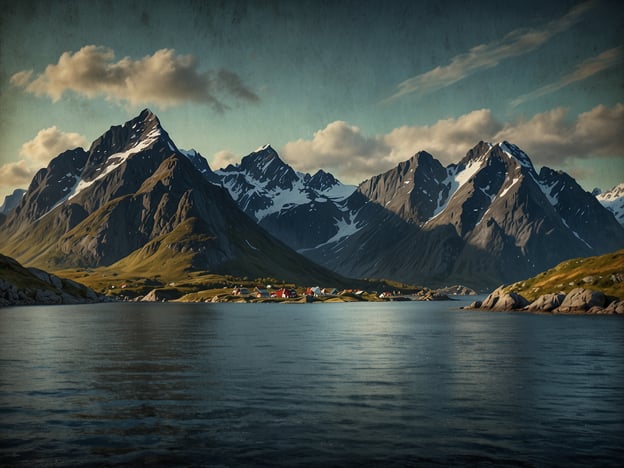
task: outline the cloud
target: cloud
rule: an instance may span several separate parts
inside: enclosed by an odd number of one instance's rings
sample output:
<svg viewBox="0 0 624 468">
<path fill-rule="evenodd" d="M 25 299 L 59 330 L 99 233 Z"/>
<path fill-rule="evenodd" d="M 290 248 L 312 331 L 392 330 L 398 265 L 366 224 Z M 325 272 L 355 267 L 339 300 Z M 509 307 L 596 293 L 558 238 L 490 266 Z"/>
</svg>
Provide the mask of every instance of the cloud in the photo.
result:
<svg viewBox="0 0 624 468">
<path fill-rule="evenodd" d="M 239 161 L 239 157 L 234 153 L 230 151 L 224 150 L 225 151 L 220 151 L 215 154 L 212 159 L 210 163 L 211 168 L 214 170 L 227 167 L 230 164 L 235 164 Z"/>
<path fill-rule="evenodd" d="M 93 45 L 88 45 L 75 52 L 64 52 L 56 64 L 49 64 L 43 73 L 37 75 L 31 70 L 20 71 L 11 77 L 11 84 L 37 96 L 48 96 L 56 103 L 66 91 L 71 91 L 91 99 L 102 96 L 109 100 L 120 104 L 145 105 L 154 104 L 162 108 L 166 108 L 190 102 L 209 105 L 220 112 L 229 108 L 223 101 L 223 95 L 246 102 L 258 102 L 259 98 L 253 91 L 244 85 L 240 77 L 232 71 L 226 70 L 199 72 L 197 59 L 190 55 L 176 55 L 174 49 L 161 49 L 136 61 L 127 56 L 115 62 L 115 55 L 112 49 Z"/>
<path fill-rule="evenodd" d="M 560 165 L 568 162 L 573 159 L 586 159 L 594 156 L 617 157 L 624 157 L 624 136 L 622 132 L 624 125 L 624 104 L 619 103 L 612 107 L 600 105 L 587 112 L 581 113 L 572 122 L 568 118 L 568 111 L 564 108 L 558 108 L 545 112 L 537 114 L 527 121 L 520 121 L 506 124 L 502 130 L 494 137 L 498 140 L 504 139 L 515 142 L 531 155 L 535 162 L 540 165 L 547 164 Z"/>
<path fill-rule="evenodd" d="M 0 165 L 0 187 L 9 188 L 23 188 L 28 185 L 38 169 L 47 166 L 50 160 L 66 150 L 87 145 L 87 139 L 83 136 L 77 133 L 65 133 L 54 126 L 39 131 L 33 139 L 22 144 L 20 151 L 21 160 Z"/>
<path fill-rule="evenodd" d="M 623 55 L 623 48 L 620 46 L 603 52 L 600 54 L 584 61 L 578 65 L 575 71 L 566 75 L 557 81 L 544 86 L 534 91 L 521 96 L 512 101 L 511 104 L 515 107 L 528 101 L 554 92 L 573 83 L 584 80 L 600 72 L 610 68 L 620 63 Z"/>
<path fill-rule="evenodd" d="M 6 190 L 7 193 L 11 191 L 15 188 L 23 188 L 29 185 L 37 170 L 29 166 L 27 162 L 23 160 L 19 161 L 0 165 L 0 187 L 11 190 Z"/>
<path fill-rule="evenodd" d="M 440 120 L 431 126 L 403 126 L 393 130 L 382 138 L 388 147 L 392 148 L 392 159 L 398 163 L 410 157 L 418 151 L 423 150 L 427 151 L 446 164 L 455 162 L 481 139 L 490 139 L 504 127 L 501 123 L 496 121 L 489 109 L 479 109 L 459 117 Z"/>
<path fill-rule="evenodd" d="M 624 137 L 621 131 L 624 126 L 624 104 L 619 103 L 612 107 L 600 105 L 570 120 L 566 108 L 557 108 L 534 115 L 531 119 L 512 122 L 501 122 L 494 117 L 489 109 L 476 110 L 456 118 L 445 119 L 428 126 L 405 126 L 397 128 L 384 135 L 367 136 L 357 127 L 343 121 L 332 122 L 323 129 L 315 132 L 311 140 L 298 139 L 285 145 L 282 152 L 284 159 L 300 171 L 313 172 L 320 168 L 328 169 L 341 180 L 348 183 L 358 183 L 367 178 L 386 171 L 424 149 L 446 165 L 458 161 L 481 140 L 496 142 L 507 140 L 513 142 L 527 152 L 537 166 L 550 165 L 556 168 L 573 170 L 576 163 L 596 157 L 624 158 Z"/>
<path fill-rule="evenodd" d="M 39 131 L 35 138 L 21 145 L 20 155 L 35 164 L 40 164 L 44 167 L 54 157 L 67 150 L 85 146 L 89 143 L 84 136 L 77 133 L 65 133 L 61 131 L 55 126 Z"/>
<path fill-rule="evenodd" d="M 315 132 L 311 140 L 300 139 L 285 145 L 282 152 L 284 160 L 299 170 L 313 172 L 321 168 L 342 176 L 344 180 L 357 181 L 387 169 L 393 165 L 391 150 L 381 139 L 365 136 L 358 127 L 350 125 L 343 121 L 334 121 L 321 130 Z"/>
<path fill-rule="evenodd" d="M 439 66 L 431 70 L 411 78 L 399 84 L 395 93 L 385 101 L 388 102 L 409 94 L 416 93 L 424 95 L 449 86 L 481 70 L 494 67 L 504 60 L 531 52 L 544 44 L 557 34 L 568 29 L 578 22 L 587 11 L 594 7 L 596 1 L 590 0 L 576 6 L 562 17 L 550 22 L 540 29 L 517 29 L 506 35 L 503 39 L 486 44 L 481 44 L 472 48 L 466 53 L 455 56 L 448 65 Z"/>
</svg>

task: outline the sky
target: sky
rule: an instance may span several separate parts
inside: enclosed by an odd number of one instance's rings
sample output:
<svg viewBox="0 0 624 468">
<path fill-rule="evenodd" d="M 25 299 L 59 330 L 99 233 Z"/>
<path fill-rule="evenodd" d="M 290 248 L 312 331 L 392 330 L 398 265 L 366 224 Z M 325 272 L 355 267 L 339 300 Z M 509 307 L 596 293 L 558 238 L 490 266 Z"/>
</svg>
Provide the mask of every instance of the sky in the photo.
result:
<svg viewBox="0 0 624 468">
<path fill-rule="evenodd" d="M 285 161 L 301 172 L 330 171 L 343 182 L 355 184 L 387 170 L 421 150 L 428 151 L 445 165 L 459 161 L 478 141 L 510 141 L 527 152 L 535 164 L 569 172 L 587 191 L 597 187 L 605 190 L 624 181 L 624 8 L 618 0 L 561 1 L 399 0 L 373 1 L 142 1 L 0 0 L 0 198 L 18 187 L 27 188 L 34 174 L 62 151 L 79 146 L 86 147 L 112 126 L 122 124 L 150 107 L 179 148 L 199 150 L 214 170 L 234 162 L 265 144 L 271 144 Z"/>
</svg>

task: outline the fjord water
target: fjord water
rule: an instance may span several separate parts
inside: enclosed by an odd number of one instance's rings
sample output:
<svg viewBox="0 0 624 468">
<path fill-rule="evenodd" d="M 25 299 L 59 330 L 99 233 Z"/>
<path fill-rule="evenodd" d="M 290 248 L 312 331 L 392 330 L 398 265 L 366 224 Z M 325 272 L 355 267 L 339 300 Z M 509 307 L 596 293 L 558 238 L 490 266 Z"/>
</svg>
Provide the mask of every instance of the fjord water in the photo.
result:
<svg viewBox="0 0 624 468">
<path fill-rule="evenodd" d="M 445 303 L 398 302 L 352 304 L 116 304 L 11 308 L 0 310 L 0 465 L 87 465 L 100 464 L 231 465 L 333 465 L 524 464 L 619 464 L 624 454 L 624 320 L 616 316 L 559 316 L 460 311 L 461 302 Z"/>
</svg>

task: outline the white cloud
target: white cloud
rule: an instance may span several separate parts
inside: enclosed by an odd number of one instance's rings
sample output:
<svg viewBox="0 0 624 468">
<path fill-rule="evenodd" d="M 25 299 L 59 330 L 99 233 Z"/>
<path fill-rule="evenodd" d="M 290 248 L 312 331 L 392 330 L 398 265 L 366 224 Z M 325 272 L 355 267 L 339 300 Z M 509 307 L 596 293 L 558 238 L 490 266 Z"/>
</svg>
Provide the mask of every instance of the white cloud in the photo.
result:
<svg viewBox="0 0 624 468">
<path fill-rule="evenodd" d="M 19 161 L 0 165 L 0 187 L 4 189 L 3 191 L 7 194 L 11 192 L 16 188 L 23 188 L 29 185 L 37 170 L 33 168 L 25 161 L 21 160 Z"/>
<path fill-rule="evenodd" d="M 218 152 L 214 155 L 210 164 L 211 169 L 215 170 L 227 167 L 230 164 L 235 164 L 239 162 L 239 157 L 234 153 L 230 151 L 224 150 Z"/>
<path fill-rule="evenodd" d="M 20 152 L 21 160 L 0 165 L 0 187 L 4 187 L 7 192 L 15 188 L 26 188 L 39 168 L 46 166 L 52 158 L 69 149 L 73 149 L 79 147 L 84 147 L 87 143 L 87 139 L 83 136 L 77 133 L 65 133 L 54 126 L 39 131 L 35 137 L 21 146 Z"/>
<path fill-rule="evenodd" d="M 481 139 L 492 139 L 504 126 L 495 120 L 489 109 L 479 109 L 459 117 L 440 120 L 431 126 L 403 126 L 393 130 L 383 137 L 384 142 L 392 149 L 393 159 L 397 163 L 410 157 L 420 150 L 424 150 L 430 153 L 445 164 L 455 162 Z"/>
<path fill-rule="evenodd" d="M 508 139 L 527 152 L 537 166 L 550 165 L 559 169 L 574 170 L 573 164 L 594 157 L 624 157 L 624 136 L 621 131 L 624 126 L 624 104 L 619 103 L 612 107 L 600 105 L 587 112 L 579 114 L 575 119 L 569 119 L 567 109 L 559 108 L 537 114 L 527 120 L 512 122 L 503 122 L 496 120 L 489 109 L 476 110 L 456 118 L 445 119 L 428 126 L 405 126 L 397 128 L 384 135 L 367 136 L 357 127 L 342 121 L 333 122 L 323 129 L 316 132 L 311 140 L 300 139 L 286 144 L 282 151 L 284 159 L 300 171 L 313 172 L 320 168 L 328 170 L 346 183 L 358 183 L 367 178 L 388 170 L 422 150 L 428 151 L 445 165 L 458 161 L 481 140 L 496 142 Z"/>
<path fill-rule="evenodd" d="M 35 164 L 40 164 L 44 166 L 54 157 L 67 150 L 85 146 L 89 143 L 84 136 L 77 133 L 66 133 L 61 131 L 55 126 L 39 131 L 35 137 L 21 146 L 20 155 Z"/>
<path fill-rule="evenodd" d="M 431 70 L 413 77 L 399 84 L 394 94 L 386 100 L 391 101 L 408 94 L 417 93 L 423 95 L 449 86 L 481 70 L 494 67 L 504 60 L 531 52 L 544 44 L 557 34 L 568 29 L 578 22 L 583 15 L 595 5 L 596 1 L 590 0 L 576 6 L 562 17 L 550 22 L 540 29 L 516 29 L 500 40 L 475 46 L 465 53 L 455 56 L 448 65 L 439 66 Z"/>
<path fill-rule="evenodd" d="M 621 62 L 623 48 L 620 46 L 603 52 L 596 56 L 586 60 L 577 66 L 576 70 L 566 75 L 556 82 L 541 87 L 536 90 L 521 96 L 512 101 L 512 106 L 516 106 L 533 99 L 549 94 L 573 83 L 584 80 L 600 72 L 610 68 Z"/>
<path fill-rule="evenodd" d="M 318 169 L 322 168 L 336 174 L 340 174 L 344 181 L 359 181 L 375 173 L 388 169 L 392 164 L 390 149 L 378 138 L 365 136 L 358 127 L 350 125 L 343 121 L 335 121 L 315 133 L 311 140 L 300 139 L 285 145 L 282 153 L 284 160 L 297 169 L 303 171 L 314 172 Z"/>
<path fill-rule="evenodd" d="M 528 120 L 509 123 L 495 136 L 496 140 L 506 139 L 514 142 L 525 150 L 539 165 L 546 164 L 561 165 L 573 159 L 585 159 L 593 156 L 624 157 L 624 135 L 621 131 L 624 127 L 624 104 L 619 103 L 612 107 L 600 105 L 587 112 L 579 114 L 576 119 L 570 121 L 567 117 L 568 111 L 564 108 L 558 108 L 545 112 L 537 114 Z"/>
<path fill-rule="evenodd" d="M 206 104 L 221 112 L 229 107 L 222 101 L 224 95 L 247 102 L 256 102 L 260 100 L 253 91 L 244 85 L 240 77 L 234 72 L 226 70 L 199 72 L 197 59 L 190 55 L 176 55 L 173 49 L 161 49 L 136 61 L 127 56 L 115 62 L 115 55 L 112 49 L 93 45 L 88 45 L 75 52 L 64 52 L 56 64 L 49 64 L 44 72 L 35 76 L 32 70 L 21 71 L 13 75 L 11 79 L 12 84 L 38 96 L 47 96 L 57 102 L 68 90 L 89 98 L 103 96 L 110 101 L 135 105 L 146 105 L 153 104 L 165 108 L 189 102 Z"/>
</svg>

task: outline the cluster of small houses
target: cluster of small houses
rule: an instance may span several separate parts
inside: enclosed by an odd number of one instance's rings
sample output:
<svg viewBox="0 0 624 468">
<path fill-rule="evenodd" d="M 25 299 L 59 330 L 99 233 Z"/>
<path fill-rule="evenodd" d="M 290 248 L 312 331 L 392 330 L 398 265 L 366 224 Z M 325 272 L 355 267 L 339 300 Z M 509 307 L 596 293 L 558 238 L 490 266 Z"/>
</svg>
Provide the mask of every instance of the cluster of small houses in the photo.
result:
<svg viewBox="0 0 624 468">
<path fill-rule="evenodd" d="M 252 291 L 245 287 L 238 287 L 233 289 L 232 295 L 239 296 L 252 296 L 258 298 L 282 298 L 287 299 L 299 297 L 298 296 L 297 290 L 293 288 L 287 288 L 273 289 L 269 286 L 266 288 L 259 288 L 257 287 Z M 335 288 L 321 288 L 318 286 L 313 287 L 308 287 L 305 292 L 305 296 L 319 297 L 328 296 L 337 296 L 349 293 L 357 295 L 361 295 L 365 293 L 365 291 L 358 289 L 349 289 L 340 291 Z M 397 293 L 386 292 L 382 292 L 379 297 L 388 297 Z"/>
</svg>

